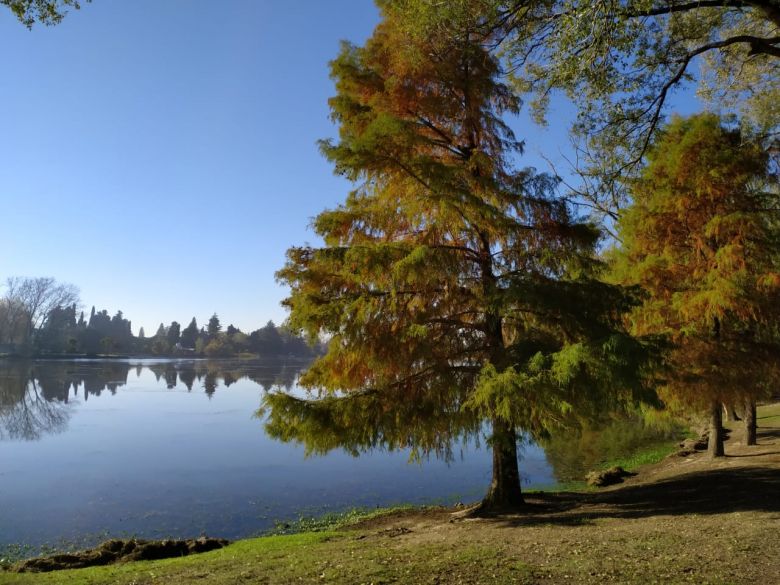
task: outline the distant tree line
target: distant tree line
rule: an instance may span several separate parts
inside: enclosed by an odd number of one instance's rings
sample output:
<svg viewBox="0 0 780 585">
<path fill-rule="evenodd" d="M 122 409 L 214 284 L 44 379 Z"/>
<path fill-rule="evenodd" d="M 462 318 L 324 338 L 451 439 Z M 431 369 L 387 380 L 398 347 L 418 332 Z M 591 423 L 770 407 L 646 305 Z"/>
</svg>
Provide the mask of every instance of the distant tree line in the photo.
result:
<svg viewBox="0 0 780 585">
<path fill-rule="evenodd" d="M 224 329 L 217 314 L 212 315 L 205 326 L 199 327 L 195 316 L 184 329 L 176 320 L 167 325 L 161 323 L 153 336 L 148 337 L 142 327 L 136 337 L 133 333 L 130 319 L 126 319 L 122 311 L 117 311 L 112 317 L 107 310 L 98 310 L 93 306 L 88 316 L 78 309 L 80 301 L 78 289 L 72 285 L 58 282 L 51 278 L 28 278 L 14 277 L 7 280 L 4 293 L 0 300 L 0 354 L 31 355 L 69 354 L 76 355 L 134 355 L 232 357 L 241 355 L 314 357 L 320 348 L 311 346 L 302 338 L 270 321 L 264 326 L 247 334 L 231 324 Z"/>
</svg>

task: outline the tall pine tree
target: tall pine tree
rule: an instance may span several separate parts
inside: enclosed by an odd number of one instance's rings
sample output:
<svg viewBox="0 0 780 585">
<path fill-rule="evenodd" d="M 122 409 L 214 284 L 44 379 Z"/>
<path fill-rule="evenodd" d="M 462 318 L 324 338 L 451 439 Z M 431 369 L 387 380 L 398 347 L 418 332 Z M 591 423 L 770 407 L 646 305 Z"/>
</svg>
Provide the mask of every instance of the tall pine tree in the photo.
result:
<svg viewBox="0 0 780 585">
<path fill-rule="evenodd" d="M 189 325 L 183 330 L 182 329 L 180 340 L 183 347 L 188 348 L 194 348 L 198 337 L 199 332 L 197 324 L 195 317 L 193 317 Z"/>
<path fill-rule="evenodd" d="M 316 453 L 340 446 L 354 453 L 373 448 L 412 448 L 414 453 L 448 454 L 452 441 L 466 433 L 479 433 L 489 421 L 494 475 L 482 508 L 490 510 L 522 504 L 517 452 L 518 434 L 547 432 L 569 417 L 620 400 L 633 400 L 641 387 L 635 374 L 644 347 L 620 331 L 621 313 L 632 303 L 623 290 L 595 280 L 600 265 L 593 252 L 599 235 L 593 226 L 576 221 L 566 204 L 554 196 L 554 180 L 511 165 L 522 146 L 502 118 L 517 111 L 520 103 L 500 80 L 498 63 L 483 46 L 491 41 L 464 30 L 459 35 L 415 41 L 406 37 L 390 3 L 384 3 L 382 22 L 363 48 L 346 45 L 331 66 L 338 93 L 330 102 L 332 116 L 339 126 L 339 141 L 322 143 L 322 152 L 355 187 L 343 205 L 320 214 L 313 223 L 325 246 L 292 248 L 278 278 L 290 287 L 290 327 L 307 332 L 312 339 L 328 336 L 327 354 L 312 364 L 300 382 L 320 394 L 304 399 L 278 393 L 267 397 L 268 431 L 279 438 L 304 442 Z"/>
<path fill-rule="evenodd" d="M 778 347 L 776 326 L 780 299 L 780 275 L 778 271 L 777 196 L 765 189 L 768 177 L 767 155 L 758 144 L 745 141 L 738 131 L 724 128 L 716 115 L 704 114 L 685 119 L 675 118 L 648 154 L 648 164 L 641 178 L 633 185 L 634 204 L 620 220 L 621 249 L 616 254 L 616 273 L 621 282 L 641 285 L 649 294 L 646 302 L 631 316 L 636 334 L 666 334 L 673 344 L 662 395 L 669 403 L 710 413 L 710 455 L 724 455 L 721 422 L 721 403 L 746 402 L 747 441 L 755 443 L 755 419 L 752 415 L 756 398 L 778 384 Z"/>
</svg>

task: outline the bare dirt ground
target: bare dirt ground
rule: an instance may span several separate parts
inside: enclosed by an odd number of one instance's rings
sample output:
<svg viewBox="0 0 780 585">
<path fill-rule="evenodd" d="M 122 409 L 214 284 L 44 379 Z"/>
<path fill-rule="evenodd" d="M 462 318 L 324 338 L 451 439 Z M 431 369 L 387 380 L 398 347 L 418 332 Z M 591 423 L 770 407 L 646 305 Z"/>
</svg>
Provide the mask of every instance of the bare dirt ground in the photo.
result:
<svg viewBox="0 0 780 585">
<path fill-rule="evenodd" d="M 620 485 L 592 493 L 533 494 L 527 497 L 528 512 L 485 519 L 453 519 L 450 510 L 416 512 L 378 519 L 358 527 L 365 539 L 385 539 L 385 547 L 396 548 L 401 557 L 404 549 L 433 547 L 444 554 L 450 548 L 454 559 L 466 545 L 482 552 L 478 566 L 458 562 L 459 572 L 432 576 L 430 583 L 474 583 L 507 582 L 507 565 L 517 567 L 511 583 L 729 583 L 780 584 L 780 408 L 773 407 L 759 414 L 758 446 L 743 445 L 743 431 L 737 422 L 723 458 L 713 461 L 703 452 L 687 457 L 671 456 Z M 494 558 L 483 558 L 488 550 L 495 550 Z"/>
</svg>

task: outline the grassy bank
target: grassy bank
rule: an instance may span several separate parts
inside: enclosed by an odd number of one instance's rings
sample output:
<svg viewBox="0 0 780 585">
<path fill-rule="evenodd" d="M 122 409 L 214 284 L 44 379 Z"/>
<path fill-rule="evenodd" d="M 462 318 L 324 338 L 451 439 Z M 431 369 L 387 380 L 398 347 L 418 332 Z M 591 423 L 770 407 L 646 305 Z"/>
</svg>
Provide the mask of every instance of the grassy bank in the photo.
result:
<svg viewBox="0 0 780 585">
<path fill-rule="evenodd" d="M 200 583 L 215 585 L 243 583 L 411 583 L 431 583 L 430 574 L 446 574 L 478 577 L 476 568 L 489 560 L 496 571 L 496 577 L 508 578 L 524 572 L 524 567 L 516 563 L 512 566 L 500 568 L 498 561 L 501 557 L 492 547 L 465 545 L 455 550 L 446 550 L 434 543 L 403 550 L 387 546 L 386 540 L 368 540 L 352 533 L 326 531 L 244 540 L 224 549 L 191 557 L 35 575 L 0 575 L 0 583 L 19 584 L 95 585 L 111 583 L 121 585 Z"/>
<path fill-rule="evenodd" d="M 634 472 L 647 465 L 655 464 L 660 462 L 679 449 L 679 439 L 669 440 L 670 441 L 661 442 L 642 448 L 627 456 L 613 459 L 606 462 L 601 466 L 601 469 L 606 469 L 617 466 L 624 468 L 625 470 Z"/>
</svg>

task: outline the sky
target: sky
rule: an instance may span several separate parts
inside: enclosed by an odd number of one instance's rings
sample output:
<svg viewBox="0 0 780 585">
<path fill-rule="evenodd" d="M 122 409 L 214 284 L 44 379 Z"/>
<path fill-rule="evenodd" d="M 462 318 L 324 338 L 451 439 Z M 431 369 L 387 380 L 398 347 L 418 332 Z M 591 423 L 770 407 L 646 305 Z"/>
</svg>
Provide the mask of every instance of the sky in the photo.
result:
<svg viewBox="0 0 780 585">
<path fill-rule="evenodd" d="M 319 241 L 308 226 L 316 213 L 342 202 L 350 188 L 320 155 L 315 142 L 337 133 L 328 116 L 327 99 L 335 93 L 326 63 L 337 55 L 341 39 L 363 44 L 379 18 L 370 0 L 226 0 L 134 0 L 130 2 L 95 0 L 53 27 L 36 26 L 30 32 L 4 7 L 0 7 L 0 54 L 4 55 L 0 85 L 0 279 L 10 276 L 48 276 L 79 286 L 84 309 L 120 311 L 150 335 L 162 321 L 186 323 L 194 316 L 202 326 L 213 312 L 247 332 L 272 320 L 281 324 L 287 315 L 280 303 L 287 293 L 273 278 L 290 246 Z M 559 161 L 566 144 L 566 123 L 537 128 L 525 117 L 516 121 L 517 134 L 529 143 L 524 163 L 547 170 L 541 154 Z M 558 101 L 551 120 L 570 119 L 573 107 Z"/>
</svg>

